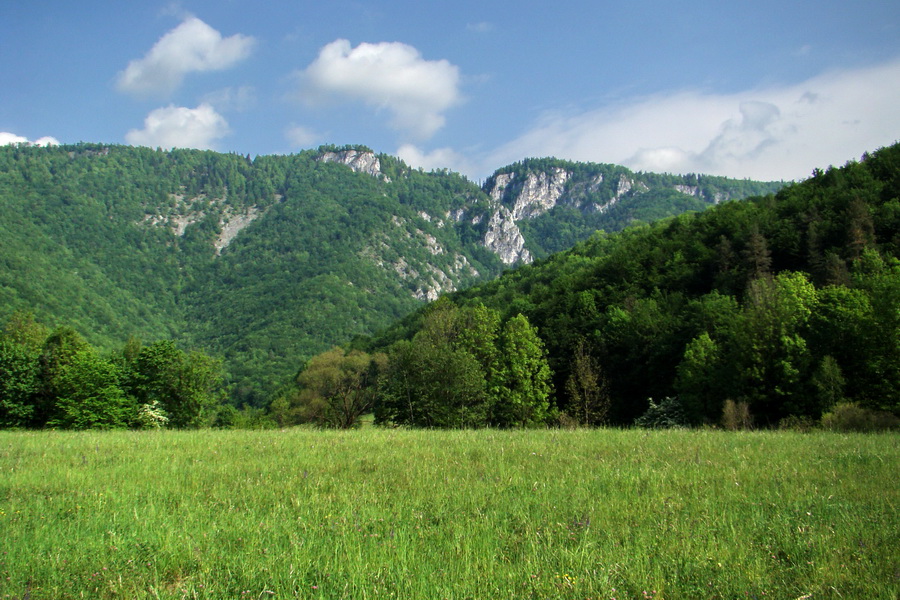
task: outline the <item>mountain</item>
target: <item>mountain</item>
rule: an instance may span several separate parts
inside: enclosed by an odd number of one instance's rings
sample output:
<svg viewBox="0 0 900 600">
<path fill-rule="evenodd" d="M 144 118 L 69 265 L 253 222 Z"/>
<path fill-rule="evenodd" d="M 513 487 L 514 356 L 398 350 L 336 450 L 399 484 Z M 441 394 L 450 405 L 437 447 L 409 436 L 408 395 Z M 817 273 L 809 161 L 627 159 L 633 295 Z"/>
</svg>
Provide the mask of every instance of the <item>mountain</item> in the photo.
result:
<svg viewBox="0 0 900 600">
<path fill-rule="evenodd" d="M 693 174 L 684 176 L 633 172 L 624 167 L 610 164 L 578 163 L 550 158 L 526 160 L 497 170 L 485 183 L 483 189 L 491 197 L 493 210 L 485 241 L 507 265 L 526 264 L 555 252 L 569 249 L 598 230 L 618 231 L 638 222 L 649 222 L 689 211 L 699 211 L 726 201 L 773 193 L 783 186 L 783 182 L 759 182 Z"/>
<path fill-rule="evenodd" d="M 445 296 L 441 311 L 462 323 L 476 318 L 499 325 L 523 317 L 536 328 L 545 350 L 553 381 L 555 409 L 583 423 L 591 412 L 614 424 L 629 425 L 648 410 L 670 410 L 689 424 L 716 423 L 724 413 L 751 415 L 761 426 L 812 421 L 843 401 L 868 410 L 900 413 L 900 144 L 871 153 L 841 168 L 814 171 L 812 178 L 763 197 L 721 204 L 705 212 L 680 215 L 613 234 L 599 232 L 569 250 L 503 274 L 500 278 Z M 388 352 L 388 373 L 400 370 L 393 364 L 424 353 L 415 346 L 429 342 L 428 334 L 437 324 L 431 309 L 418 311 L 372 339 L 355 341 L 356 349 Z M 452 349 L 479 362 L 478 353 L 461 346 Z M 461 337 L 473 349 L 494 342 L 484 335 L 476 344 Z M 481 377 L 490 383 L 493 366 L 488 365 Z M 408 368 L 402 373 L 411 381 L 417 375 Z M 500 174 L 493 182 L 512 180 Z M 589 395 L 596 406 L 584 406 Z"/>
<path fill-rule="evenodd" d="M 378 330 L 443 293 L 461 289 L 574 244 L 599 229 L 611 230 L 776 189 L 782 185 L 702 176 L 677 176 L 634 173 L 622 167 L 541 159 L 524 161 L 497 171 L 482 187 L 446 170 L 427 173 L 362 146 L 328 146 L 287 156 L 244 156 L 192 150 L 163 151 L 136 147 L 83 144 L 41 148 L 18 145 L 0 149 L 0 319 L 19 309 L 32 310 L 45 324 L 70 324 L 101 349 L 120 348 L 131 335 L 149 342 L 165 338 L 223 356 L 234 381 L 234 401 L 259 404 L 309 357 L 334 344 Z"/>
</svg>

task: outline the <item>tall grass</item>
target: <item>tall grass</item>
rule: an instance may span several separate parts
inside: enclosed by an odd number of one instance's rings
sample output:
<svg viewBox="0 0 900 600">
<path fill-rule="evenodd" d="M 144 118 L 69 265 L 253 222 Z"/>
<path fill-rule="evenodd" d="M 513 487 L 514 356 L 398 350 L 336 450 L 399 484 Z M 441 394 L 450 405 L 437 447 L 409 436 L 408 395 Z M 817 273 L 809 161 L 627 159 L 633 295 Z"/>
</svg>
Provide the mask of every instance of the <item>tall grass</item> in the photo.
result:
<svg viewBox="0 0 900 600">
<path fill-rule="evenodd" d="M 101 598 L 799 598 L 896 598 L 900 587 L 900 488 L 896 479 L 900 462 L 900 436 L 773 433 L 600 431 L 409 431 L 372 429 L 351 432 L 279 431 L 56 433 L 0 432 L 0 598 L 32 599 Z"/>
</svg>

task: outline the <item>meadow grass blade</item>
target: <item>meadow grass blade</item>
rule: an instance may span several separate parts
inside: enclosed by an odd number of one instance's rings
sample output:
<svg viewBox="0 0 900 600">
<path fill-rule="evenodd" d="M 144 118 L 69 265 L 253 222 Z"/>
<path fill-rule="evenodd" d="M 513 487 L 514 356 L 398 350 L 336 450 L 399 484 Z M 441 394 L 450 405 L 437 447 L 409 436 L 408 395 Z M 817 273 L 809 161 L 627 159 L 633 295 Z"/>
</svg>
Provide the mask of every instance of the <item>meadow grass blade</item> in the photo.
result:
<svg viewBox="0 0 900 600">
<path fill-rule="evenodd" d="M 0 598 L 491 598 L 879 598 L 896 598 L 900 584 L 900 520 L 896 512 L 900 495 L 895 479 L 900 463 L 900 436 L 635 430 L 418 431 L 370 428 L 348 432 L 312 431 L 0 432 Z"/>
</svg>

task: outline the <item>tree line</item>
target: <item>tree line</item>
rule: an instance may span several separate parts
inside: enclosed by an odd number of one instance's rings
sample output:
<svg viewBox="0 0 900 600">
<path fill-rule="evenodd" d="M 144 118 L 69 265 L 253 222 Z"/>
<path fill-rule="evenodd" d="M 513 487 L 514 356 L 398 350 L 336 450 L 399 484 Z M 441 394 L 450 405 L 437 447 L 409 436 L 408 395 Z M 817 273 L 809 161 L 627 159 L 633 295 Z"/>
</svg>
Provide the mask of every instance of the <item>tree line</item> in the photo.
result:
<svg viewBox="0 0 900 600">
<path fill-rule="evenodd" d="M 427 307 L 423 314 L 421 328 L 411 339 L 397 341 L 384 352 L 368 353 L 358 349 L 334 348 L 313 358 L 297 376 L 296 386 L 279 396 L 271 406 L 272 417 L 282 425 L 310 422 L 329 427 L 353 427 L 365 413 L 373 413 L 376 424 L 396 426 L 455 428 L 485 427 L 529 427 L 545 425 L 550 419 L 551 375 L 542 341 L 525 316 L 518 315 L 502 323 L 499 312 L 482 306 L 460 308 L 444 298 Z"/>
<path fill-rule="evenodd" d="M 145 345 L 131 337 L 122 349 L 104 356 L 71 327 L 62 326 L 52 330 L 36 321 L 31 313 L 16 312 L 8 319 L 0 333 L 0 427 L 82 429 L 146 428 L 168 427 L 193 428 L 215 424 L 225 397 L 225 375 L 220 361 L 200 352 L 185 352 L 168 339 Z"/>
<path fill-rule="evenodd" d="M 816 422 L 846 405 L 893 423 L 900 409 L 900 145 L 865 155 L 861 161 L 815 173 L 806 181 L 751 201 L 724 204 L 699 214 L 685 215 L 613 235 L 600 232 L 571 250 L 507 273 L 495 281 L 452 294 L 442 302 L 463 314 L 491 313 L 497 321 L 527 320 L 543 350 L 549 370 L 547 407 L 539 414 L 578 423 L 627 425 L 660 422 L 699 425 L 724 421 L 768 427 Z M 388 366 L 378 386 L 384 421 L 441 426 L 453 419 L 429 423 L 416 410 L 437 414 L 452 407 L 481 407 L 482 388 L 470 382 L 485 380 L 497 399 L 512 380 L 477 375 L 453 354 L 462 346 L 472 358 L 493 339 L 475 327 L 464 328 L 471 341 L 461 342 L 454 328 L 436 329 L 430 308 L 406 318 L 373 338 L 359 339 L 350 347 L 369 352 L 387 352 Z M 480 411 L 450 410 L 460 424 L 512 426 L 521 423 L 496 420 Z M 412 394 L 416 381 L 434 381 L 439 391 Z M 431 347 L 440 347 L 445 360 L 428 363 Z M 491 373 L 492 358 L 478 360 L 482 373 Z"/>
</svg>

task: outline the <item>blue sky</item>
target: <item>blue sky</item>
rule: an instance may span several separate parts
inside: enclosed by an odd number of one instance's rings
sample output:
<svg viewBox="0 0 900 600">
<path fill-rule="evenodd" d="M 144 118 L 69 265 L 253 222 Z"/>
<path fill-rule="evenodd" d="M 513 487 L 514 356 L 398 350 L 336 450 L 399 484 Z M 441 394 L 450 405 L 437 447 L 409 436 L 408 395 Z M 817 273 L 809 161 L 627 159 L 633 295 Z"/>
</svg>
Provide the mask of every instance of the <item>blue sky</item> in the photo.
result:
<svg viewBox="0 0 900 600">
<path fill-rule="evenodd" d="M 527 157 L 542 156 L 622 164 L 637 170 L 706 173 L 761 179 L 803 179 L 814 168 L 843 163 L 868 150 L 900 141 L 900 3 L 879 0 L 798 2 L 759 0 L 752 2 L 605 1 L 413 1 L 183 0 L 179 2 L 6 1 L 0 4 L 0 143 L 94 142 L 205 148 L 251 155 L 293 152 L 327 143 L 361 143 L 427 169 L 446 167 L 480 180 L 499 167 Z"/>
</svg>

